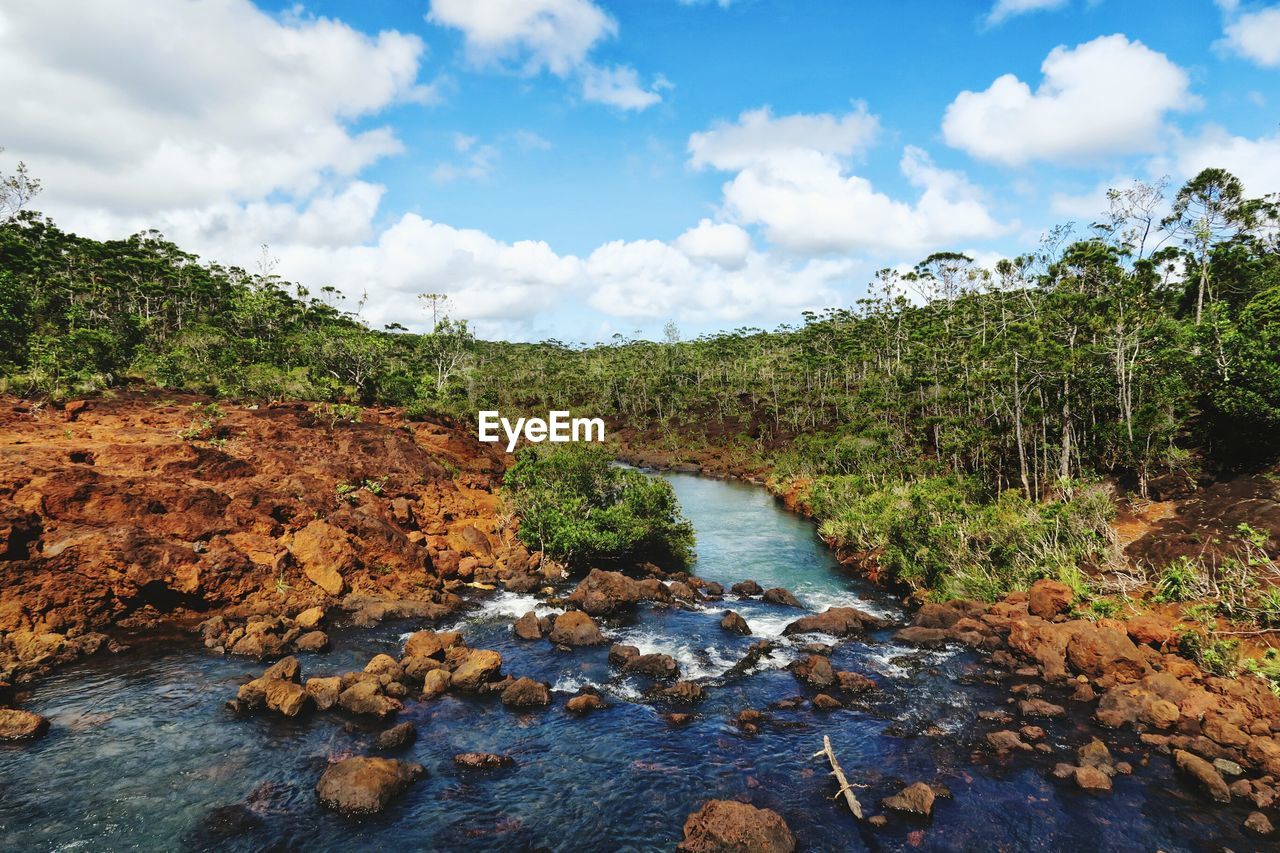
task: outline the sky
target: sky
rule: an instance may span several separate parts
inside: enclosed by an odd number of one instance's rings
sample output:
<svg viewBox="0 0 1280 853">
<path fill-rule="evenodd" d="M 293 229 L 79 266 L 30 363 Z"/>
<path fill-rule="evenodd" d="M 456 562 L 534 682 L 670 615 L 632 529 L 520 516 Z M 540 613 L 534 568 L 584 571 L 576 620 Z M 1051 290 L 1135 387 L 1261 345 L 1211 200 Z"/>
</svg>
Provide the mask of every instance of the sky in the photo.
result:
<svg viewBox="0 0 1280 853">
<path fill-rule="evenodd" d="M 372 324 L 427 330 L 431 317 L 418 293 L 448 293 L 450 312 L 488 338 L 592 343 L 616 335 L 657 337 L 670 320 L 688 337 L 723 329 L 799 323 L 803 311 L 854 304 L 879 268 L 912 265 L 933 251 L 963 251 L 985 264 L 1032 249 L 1051 226 L 1073 222 L 1083 230 L 1106 211 L 1106 188 L 1169 177 L 1171 191 L 1207 165 L 1228 168 L 1253 196 L 1280 192 L 1280 6 L 1231 0 L 953 0 L 856 3 L 843 0 L 326 0 L 298 3 L 240 0 L 0 0 L 0 172 L 23 160 L 45 187 L 34 206 L 71 231 L 106 240 L 153 228 L 202 257 L 345 293 L 342 305 Z"/>
</svg>

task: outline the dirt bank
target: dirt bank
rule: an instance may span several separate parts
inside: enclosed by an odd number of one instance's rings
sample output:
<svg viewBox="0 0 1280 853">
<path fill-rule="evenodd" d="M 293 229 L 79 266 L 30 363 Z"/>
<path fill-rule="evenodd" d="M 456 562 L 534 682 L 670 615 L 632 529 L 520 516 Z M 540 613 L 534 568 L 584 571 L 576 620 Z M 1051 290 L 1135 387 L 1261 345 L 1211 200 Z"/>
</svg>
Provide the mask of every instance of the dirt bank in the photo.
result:
<svg viewBox="0 0 1280 853">
<path fill-rule="evenodd" d="M 149 631 L 165 623 L 190 624 L 221 612 L 236 620 L 256 614 L 290 616 L 316 605 L 382 615 L 398 612 L 385 602 L 411 602 L 415 616 L 444 612 L 457 603 L 450 590 L 467 581 L 493 581 L 513 567 L 522 571 L 531 559 L 503 525 L 495 492 L 504 464 L 502 455 L 476 441 L 470 430 L 441 421 L 406 423 L 398 410 L 347 410 L 299 404 L 239 406 L 187 395 L 127 392 L 112 398 L 73 402 L 61 408 L 0 396 L 0 680 L 22 680 L 51 666 L 112 645 L 121 632 Z"/>
</svg>

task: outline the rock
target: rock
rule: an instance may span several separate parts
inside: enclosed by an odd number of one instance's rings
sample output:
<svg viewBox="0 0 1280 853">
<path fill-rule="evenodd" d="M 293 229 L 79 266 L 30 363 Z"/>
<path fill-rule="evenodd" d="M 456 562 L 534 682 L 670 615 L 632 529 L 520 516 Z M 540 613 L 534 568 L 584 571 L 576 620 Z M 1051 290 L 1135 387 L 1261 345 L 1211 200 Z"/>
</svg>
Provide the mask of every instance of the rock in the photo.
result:
<svg viewBox="0 0 1280 853">
<path fill-rule="evenodd" d="M 709 800 L 686 820 L 683 829 L 683 839 L 676 849 L 685 853 L 790 853 L 796 849 L 796 842 L 784 819 L 771 809 L 760 809 L 745 803 L 725 800 Z"/>
<path fill-rule="evenodd" d="M 266 707 L 287 717 L 296 717 L 311 705 L 312 699 L 309 693 L 298 683 L 274 678 L 266 683 L 265 692 L 265 701 Z"/>
<path fill-rule="evenodd" d="M 358 567 L 359 560 L 346 532 L 322 520 L 314 520 L 293 535 L 290 551 L 303 569 L 305 576 L 330 596 L 339 597 L 345 589 L 344 575 Z"/>
<path fill-rule="evenodd" d="M 681 581 L 672 581 L 668 584 L 668 588 L 674 598 L 688 602 L 695 602 L 701 598 L 696 591 L 688 584 Z"/>
<path fill-rule="evenodd" d="M 900 629 L 894 635 L 894 639 L 905 644 L 927 648 L 939 648 L 945 645 L 951 635 L 946 629 L 911 626 Z"/>
<path fill-rule="evenodd" d="M 568 712 L 576 714 L 585 714 L 594 711 L 607 709 L 609 706 L 601 697 L 595 694 L 583 694 L 571 698 L 566 703 L 565 708 Z"/>
<path fill-rule="evenodd" d="M 446 668 L 444 662 L 436 658 L 421 656 L 403 658 L 400 662 L 404 676 L 403 680 L 415 682 L 422 681 L 430 671 Z"/>
<path fill-rule="evenodd" d="M 689 724 L 695 719 L 695 715 L 688 713 L 680 713 L 672 712 L 661 716 L 671 727 L 681 727 Z"/>
<path fill-rule="evenodd" d="M 1217 758 L 1212 762 L 1215 769 L 1225 776 L 1239 776 L 1244 772 L 1242 767 L 1239 763 L 1223 758 Z"/>
<path fill-rule="evenodd" d="M 1065 709 L 1061 706 L 1054 704 L 1042 699 L 1021 700 L 1018 704 L 1020 715 L 1027 717 L 1065 717 Z"/>
<path fill-rule="evenodd" d="M 567 599 L 589 615 L 599 616 L 632 609 L 641 601 L 647 600 L 670 601 L 671 591 L 658 578 L 649 578 L 644 581 L 637 581 L 621 573 L 592 569 L 588 576 L 581 581 Z"/>
<path fill-rule="evenodd" d="M 630 673 L 637 673 L 657 679 L 673 678 L 677 676 L 679 670 L 678 665 L 674 658 L 662 653 L 655 653 L 651 654 L 638 655 L 629 659 L 625 665 L 624 670 Z"/>
<path fill-rule="evenodd" d="M 825 657 L 815 655 L 811 655 L 790 665 L 790 669 L 797 679 L 813 687 L 820 688 L 828 688 L 836 683 L 836 676 L 829 660 Z"/>
<path fill-rule="evenodd" d="M 454 755 L 453 760 L 454 764 L 460 768 L 467 769 L 495 769 L 514 765 L 514 759 L 509 756 L 487 753 L 470 752 Z"/>
<path fill-rule="evenodd" d="M 320 710 L 327 710 L 337 704 L 341 690 L 341 677 L 314 677 L 307 680 L 305 690 L 311 696 L 316 708 Z"/>
<path fill-rule="evenodd" d="M 1022 740 L 1017 733 L 1007 730 L 1002 730 L 986 734 L 986 742 L 998 753 L 1007 753 L 1015 750 L 1030 751 L 1031 747 Z"/>
<path fill-rule="evenodd" d="M 451 675 L 447 670 L 441 669 L 427 671 L 424 676 L 423 691 L 420 698 L 425 701 L 436 697 L 447 691 L 451 682 Z"/>
<path fill-rule="evenodd" d="M 315 606 L 302 611 L 294 617 L 294 621 L 295 625 L 304 631 L 313 631 L 319 628 L 324 621 L 326 613 L 324 608 L 319 606 Z"/>
<path fill-rule="evenodd" d="M 364 673 L 381 677 L 385 676 L 384 685 L 388 681 L 400 681 L 404 676 L 404 670 L 400 663 L 388 654 L 379 654 L 374 656 L 364 668 Z"/>
<path fill-rule="evenodd" d="M 732 585 L 731 590 L 734 594 L 740 597 L 752 597 L 759 596 L 763 593 L 763 589 L 758 583 L 753 580 L 745 580 Z"/>
<path fill-rule="evenodd" d="M 744 617 L 734 611 L 726 611 L 720 623 L 720 627 L 741 635 L 751 635 L 751 630 Z"/>
<path fill-rule="evenodd" d="M 470 650 L 464 659 L 453 671 L 451 677 L 451 686 L 457 689 L 467 691 L 476 691 L 486 682 L 494 680 L 500 672 L 502 664 L 502 657 L 498 652 L 490 650 Z"/>
<path fill-rule="evenodd" d="M 847 636 L 861 634 L 868 630 L 877 629 L 885 626 L 885 621 L 852 607 L 833 607 L 821 613 L 802 617 L 792 622 L 783 629 L 784 636 L 802 633 L 821 633 L 837 636 Z"/>
<path fill-rule="evenodd" d="M 1187 751 L 1179 749 L 1173 752 L 1175 762 L 1178 769 L 1193 780 L 1213 800 L 1225 803 L 1230 802 L 1231 794 L 1228 786 L 1218 771 L 1207 761 Z"/>
<path fill-rule="evenodd" d="M 627 645 L 616 644 L 610 647 L 608 655 L 608 660 L 610 664 L 624 668 L 629 661 L 639 656 L 640 653 L 638 647 Z"/>
<path fill-rule="evenodd" d="M 327 634 L 322 631 L 317 630 L 310 631 L 297 638 L 294 644 L 296 650 L 301 652 L 320 653 L 328 650 L 330 646 L 330 642 Z"/>
<path fill-rule="evenodd" d="M 1105 769 L 1113 768 L 1114 760 L 1107 746 L 1099 739 L 1095 737 L 1087 744 L 1080 747 L 1077 751 L 1078 766 Z"/>
<path fill-rule="evenodd" d="M 1095 679 L 1108 676 L 1117 683 L 1132 683 L 1140 680 L 1150 672 L 1150 667 L 1126 633 L 1112 628 L 1092 626 L 1078 630 L 1069 640 L 1066 650 L 1066 660 L 1074 670 Z"/>
<path fill-rule="evenodd" d="M 1038 740 L 1043 739 L 1046 735 L 1045 730 L 1039 726 L 1029 725 L 1023 725 L 1019 730 L 1022 737 L 1028 740 Z"/>
<path fill-rule="evenodd" d="M 896 811 L 923 816 L 930 816 L 937 795 L 929 785 L 922 782 L 916 782 L 894 795 L 883 800 L 882 805 L 886 808 Z"/>
<path fill-rule="evenodd" d="M 1243 823 L 1243 827 L 1250 832 L 1259 836 L 1270 836 L 1274 831 L 1273 825 L 1266 815 L 1258 811 L 1251 812 Z"/>
<path fill-rule="evenodd" d="M 438 633 L 434 631 L 426 630 L 416 632 L 409 637 L 405 644 L 404 657 L 429 657 L 442 659 L 448 649 L 461 645 L 461 636 L 455 632 L 448 632 Z"/>
<path fill-rule="evenodd" d="M 1135 643 L 1150 645 L 1158 648 L 1166 646 L 1174 640 L 1175 634 L 1173 626 L 1167 621 L 1159 617 L 1151 615 L 1139 615 L 1128 620 L 1125 624 L 1127 634 Z"/>
<path fill-rule="evenodd" d="M 1051 619 L 1056 616 L 1067 612 L 1074 598 L 1074 592 L 1069 586 L 1055 580 L 1043 579 L 1034 583 L 1027 592 L 1029 614 L 1046 619 Z"/>
<path fill-rule="evenodd" d="M 381 750 L 393 750 L 400 749 L 413 743 L 417 736 L 417 730 L 415 724 L 407 721 L 391 727 L 379 733 L 374 740 L 374 747 Z"/>
<path fill-rule="evenodd" d="M 876 689 L 877 685 L 873 680 L 864 675 L 848 671 L 839 671 L 835 673 L 839 689 L 847 694 L 858 694 Z"/>
<path fill-rule="evenodd" d="M 795 608 L 799 609 L 803 609 L 803 605 L 794 597 L 794 595 L 784 588 L 779 587 L 769 589 L 763 592 L 762 597 L 763 601 L 771 603 Z"/>
<path fill-rule="evenodd" d="M 527 677 L 523 677 L 516 680 L 503 690 L 500 700 L 503 705 L 510 707 L 544 707 L 550 705 L 552 700 L 549 689 L 546 684 Z"/>
<path fill-rule="evenodd" d="M 370 814 L 382 811 L 411 784 L 425 775 L 425 768 L 419 764 L 384 758 L 364 757 L 351 757 L 333 764 L 324 772 L 317 786 L 317 794 L 322 804 L 341 813 L 352 815 Z"/>
<path fill-rule="evenodd" d="M 513 632 L 516 637 L 523 640 L 540 640 L 543 635 L 539 619 L 534 611 L 529 611 L 519 618 L 513 625 Z"/>
<path fill-rule="evenodd" d="M 47 718 L 25 710 L 1 708 L 0 713 L 0 741 L 22 740 L 39 738 L 47 732 L 50 724 Z"/>
<path fill-rule="evenodd" d="M 1002 725 L 1007 725 L 1011 724 L 1013 720 L 1013 716 L 1004 710 L 998 709 L 988 710 L 979 711 L 977 715 L 979 719 L 989 722 L 993 722 Z"/>
<path fill-rule="evenodd" d="M 659 697 L 669 702 L 690 704 L 701 701 L 705 698 L 705 693 L 701 685 L 693 682 L 679 681 L 673 685 L 658 692 Z"/>
<path fill-rule="evenodd" d="M 597 624 L 589 615 L 580 611 L 568 611 L 556 617 L 549 638 L 553 644 L 575 647 L 599 645 L 607 642 L 601 633 Z"/>
<path fill-rule="evenodd" d="M 338 699 L 338 705 L 348 711 L 355 714 L 385 717 L 394 713 L 399 707 L 398 703 L 382 694 L 380 685 L 376 681 L 363 680 L 342 691 Z"/>
<path fill-rule="evenodd" d="M 1096 767 L 1083 766 L 1074 768 L 1074 781 L 1080 789 L 1092 792 L 1106 792 L 1112 790 L 1112 783 L 1109 775 Z"/>
<path fill-rule="evenodd" d="M 816 710 L 823 711 L 832 711 L 841 709 L 845 706 L 840 701 L 829 695 L 824 693 L 820 693 L 812 699 L 813 706 Z"/>
</svg>

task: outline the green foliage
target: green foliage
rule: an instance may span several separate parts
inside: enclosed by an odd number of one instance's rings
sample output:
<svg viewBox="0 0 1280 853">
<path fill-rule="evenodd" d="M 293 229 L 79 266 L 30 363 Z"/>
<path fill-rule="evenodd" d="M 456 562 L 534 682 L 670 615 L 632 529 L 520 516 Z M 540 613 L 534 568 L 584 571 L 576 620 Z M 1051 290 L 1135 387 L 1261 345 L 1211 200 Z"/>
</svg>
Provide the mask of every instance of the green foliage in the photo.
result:
<svg viewBox="0 0 1280 853">
<path fill-rule="evenodd" d="M 1253 658 L 1245 658 L 1242 662 L 1242 670 L 1265 680 L 1273 693 L 1280 696 L 1280 651 L 1270 648 L 1265 651 L 1263 658 L 1259 659 Z"/>
<path fill-rule="evenodd" d="M 357 423 L 361 421 L 363 416 L 363 409 L 359 406 L 342 403 L 335 404 L 331 403 L 321 403 L 312 407 L 310 411 L 316 418 L 330 429 L 335 428 L 338 423 Z"/>
<path fill-rule="evenodd" d="M 1202 632 L 1192 629 L 1182 629 L 1177 635 L 1179 651 L 1185 656 L 1195 661 L 1205 671 L 1218 675 L 1230 677 L 1236 675 L 1243 665 L 1239 639 L 1218 636 L 1213 630 Z"/>
<path fill-rule="evenodd" d="M 672 488 L 666 481 L 613 465 L 608 451 L 595 445 L 571 444 L 558 446 L 538 445 L 523 448 L 504 478 L 511 509 L 520 516 L 519 538 L 527 545 L 573 567 L 650 560 L 661 563 L 684 565 L 691 560 L 695 534 L 689 522 L 682 516 Z"/>
<path fill-rule="evenodd" d="M 1155 584 L 1155 600 L 1162 603 L 1183 602 L 1203 596 L 1206 591 L 1204 574 L 1197 562 L 1184 555 L 1174 559 L 1160 571 Z"/>
<path fill-rule="evenodd" d="M 1085 488 L 1073 497 L 1042 504 L 1031 501 L 1015 491 L 1006 491 L 993 501 L 986 501 L 974 480 L 943 476 L 876 487 L 855 476 L 819 477 L 813 486 L 811 501 L 824 538 L 840 546 L 873 555 L 883 570 L 912 588 L 932 591 L 936 597 L 973 597 L 991 601 L 1012 589 L 1023 589 L 1040 577 L 1063 577 L 1080 587 L 1084 585 L 1076 567 L 1082 562 L 1102 563 L 1110 559 L 1109 504 L 1101 492 Z"/>
</svg>

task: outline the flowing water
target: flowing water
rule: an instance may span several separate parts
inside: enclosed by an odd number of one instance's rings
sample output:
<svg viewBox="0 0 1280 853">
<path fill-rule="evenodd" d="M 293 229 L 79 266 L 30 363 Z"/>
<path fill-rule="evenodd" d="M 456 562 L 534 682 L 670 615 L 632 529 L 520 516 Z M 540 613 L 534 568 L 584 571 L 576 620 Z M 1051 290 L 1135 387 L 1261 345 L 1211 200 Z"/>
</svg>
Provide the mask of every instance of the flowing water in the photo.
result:
<svg viewBox="0 0 1280 853">
<path fill-rule="evenodd" d="M 535 597 L 498 593 L 455 621 L 471 646 L 501 651 L 505 671 L 550 682 L 557 693 L 551 709 L 514 713 L 491 698 L 444 697 L 424 705 L 410 700 L 398 719 L 417 722 L 419 739 L 400 756 L 425 764 L 429 774 L 382 815 L 356 822 L 317 806 L 313 786 L 332 757 L 366 752 L 379 726 L 327 711 L 296 721 L 266 715 L 237 720 L 222 705 L 261 665 L 205 653 L 195 641 L 70 666 L 42 682 L 26 706 L 53 719 L 50 735 L 32 745 L 0 745 L 0 850 L 339 850 L 385 848 L 435 850 L 670 850 L 678 840 L 685 817 L 708 798 L 743 799 L 783 814 L 804 850 L 1198 850 L 1257 847 L 1238 833 L 1244 811 L 1207 808 L 1172 775 L 1163 756 L 1118 778 L 1110 795 L 1092 797 L 1048 776 L 1045 760 L 1023 756 L 998 761 L 977 747 L 992 724 L 979 721 L 978 711 L 1005 706 L 1006 694 L 975 677 L 987 670 L 978 657 L 961 650 L 923 652 L 893 643 L 891 630 L 835 646 L 834 665 L 872 676 L 882 688 L 872 697 L 831 714 L 774 709 L 759 735 L 745 736 L 730 721 L 743 708 L 763 709 L 789 696 L 812 696 L 784 668 L 797 654 L 791 640 L 747 677 L 720 683 L 719 677 L 760 637 L 778 638 L 797 610 L 733 598 L 694 611 L 643 607 L 627 624 L 606 626 L 613 639 L 677 657 L 685 677 L 707 679 L 709 694 L 691 725 L 672 729 L 660 716 L 668 709 L 644 701 L 645 678 L 619 678 L 606 659 L 607 647 L 559 652 L 548 643 L 516 641 L 509 624 L 529 608 L 552 613 Z M 783 510 L 759 488 L 684 475 L 668 476 L 698 533 L 696 575 L 728 585 L 746 578 L 792 590 L 810 611 L 847 603 L 900 621 L 905 617 L 891 597 L 842 572 L 806 521 Z M 893 816 L 885 829 L 871 830 L 850 817 L 816 751 L 827 733 L 861 801 L 870 807 L 914 780 L 944 784 L 952 793 L 926 822 Z M 301 656 L 304 677 L 358 669 L 379 651 L 398 655 L 403 637 L 415 624 L 332 630 L 333 653 Z M 450 758 L 463 750 L 511 753 L 518 765 L 501 771 L 457 771 Z M 566 714 L 563 701 L 585 683 L 599 686 L 612 707 L 582 718 Z M 1063 722 L 1044 725 L 1061 761 L 1089 736 L 1088 726 Z M 726 606 L 743 613 L 755 636 L 732 636 L 717 625 Z M 798 644 L 835 639 L 807 635 Z"/>
</svg>

